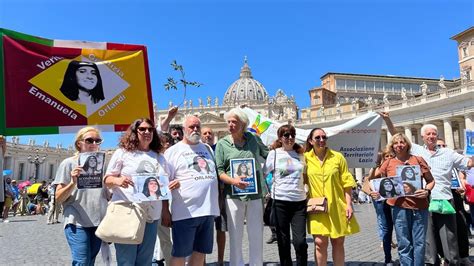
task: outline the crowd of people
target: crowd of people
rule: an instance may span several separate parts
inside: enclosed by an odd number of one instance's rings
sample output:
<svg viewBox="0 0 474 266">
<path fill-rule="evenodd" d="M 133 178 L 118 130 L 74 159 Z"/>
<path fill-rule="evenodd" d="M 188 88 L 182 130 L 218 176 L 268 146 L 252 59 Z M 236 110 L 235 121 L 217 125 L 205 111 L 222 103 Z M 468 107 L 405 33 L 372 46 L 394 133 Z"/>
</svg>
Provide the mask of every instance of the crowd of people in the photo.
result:
<svg viewBox="0 0 474 266">
<path fill-rule="evenodd" d="M 332 247 L 332 261 L 334 265 L 345 265 L 345 238 L 360 231 L 359 224 L 354 214 L 353 203 L 359 196 L 353 193 L 359 186 L 349 170 L 347 162 L 342 154 L 328 147 L 329 136 L 323 128 L 312 128 L 304 144 L 296 143 L 296 129 L 291 125 L 282 125 L 277 131 L 277 139 L 268 148 L 257 135 L 248 131 L 249 119 L 241 108 L 233 108 L 225 114 L 228 134 L 217 141 L 212 129 L 202 126 L 199 117 L 186 116 L 183 125 L 169 125 L 179 109 L 174 107 L 169 110 L 168 117 L 157 127 L 148 117 L 135 120 L 121 137 L 104 173 L 101 188 L 78 189 L 78 178 L 85 169 L 77 163 L 80 153 L 100 151 L 101 132 L 93 127 L 84 127 L 77 132 L 74 145 L 78 153 L 63 161 L 59 167 L 54 181 L 45 191 L 50 194 L 48 223 L 56 223 L 61 209 L 64 217 L 64 233 L 69 246 L 73 265 L 93 265 L 100 250 L 108 247 L 96 234 L 97 228 L 109 212 L 108 207 L 115 203 L 136 202 L 134 175 L 152 175 L 156 192 L 160 177 L 165 176 L 169 181 L 168 188 L 171 194 L 170 200 L 158 200 L 162 195 L 158 192 L 152 200 L 138 203 L 144 211 L 142 218 L 145 223 L 143 240 L 136 244 L 115 243 L 117 265 L 187 265 L 204 265 L 206 254 L 213 253 L 214 233 L 218 251 L 218 265 L 224 265 L 225 240 L 229 241 L 230 266 L 263 265 L 264 198 L 270 198 L 272 227 L 278 248 L 280 265 L 293 265 L 290 246 L 294 247 L 297 265 L 308 265 L 307 233 L 313 236 L 315 260 L 318 265 L 327 265 L 329 243 Z M 404 134 L 396 132 L 388 113 L 381 113 L 392 136 L 365 180 L 382 179 L 380 189 L 359 188 L 370 196 L 376 212 L 380 238 L 386 265 L 393 265 L 391 250 L 397 248 L 401 265 L 440 265 L 441 261 L 450 265 L 470 265 L 468 235 L 473 219 L 464 211 L 462 195 L 466 186 L 471 186 L 473 160 L 445 147 L 434 125 L 425 125 L 421 130 L 424 146 L 412 143 Z M 15 188 L 14 180 L 6 179 L 6 198 L 18 199 L 1 207 L 8 213 L 10 206 L 21 209 L 24 203 L 22 191 Z M 455 189 L 451 188 L 452 171 L 460 171 L 462 186 Z M 248 262 L 244 261 L 243 250 L 244 228 L 249 236 Z M 393 178 L 398 175 L 399 166 L 410 166 L 403 173 L 404 183 L 397 184 Z M 416 166 L 421 177 L 419 186 L 413 186 Z M 36 213 L 48 208 L 42 199 L 42 208 L 34 207 Z M 394 229 L 397 242 L 392 242 L 392 233 Z M 145 187 L 149 197 L 149 183 Z"/>
<path fill-rule="evenodd" d="M 4 223 L 10 223 L 9 216 L 14 217 L 18 215 L 22 216 L 27 215 L 47 215 L 48 224 L 59 223 L 60 205 L 55 205 L 53 191 L 54 187 L 52 184 L 45 181 L 37 184 L 34 192 L 30 190 L 31 185 L 25 185 L 23 186 L 19 185 L 15 179 L 11 179 L 7 174 L 4 178 L 3 190 L 4 200 L 2 203 L 3 207 L 1 209 L 1 221 Z"/>
</svg>

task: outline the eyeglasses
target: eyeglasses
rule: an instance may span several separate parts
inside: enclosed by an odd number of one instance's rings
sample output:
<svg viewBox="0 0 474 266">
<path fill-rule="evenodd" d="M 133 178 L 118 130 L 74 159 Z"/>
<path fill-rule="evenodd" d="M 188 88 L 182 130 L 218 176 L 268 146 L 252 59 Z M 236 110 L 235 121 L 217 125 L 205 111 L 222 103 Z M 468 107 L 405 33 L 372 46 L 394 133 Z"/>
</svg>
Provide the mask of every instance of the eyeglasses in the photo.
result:
<svg viewBox="0 0 474 266">
<path fill-rule="evenodd" d="M 152 127 L 139 127 L 137 128 L 138 132 L 142 133 L 147 132 L 152 133 L 154 128 Z"/>
<path fill-rule="evenodd" d="M 282 135 L 282 136 L 287 139 L 291 136 L 293 138 L 295 138 L 295 134 L 293 134 L 288 132 Z"/>
<path fill-rule="evenodd" d="M 94 144 L 94 143 L 98 145 L 100 145 L 101 144 L 103 140 L 99 138 L 98 139 L 92 138 L 87 138 L 83 140 L 86 144 Z"/>
<path fill-rule="evenodd" d="M 326 136 L 316 136 L 315 135 L 314 140 L 319 140 L 317 141 L 322 140 L 326 140 L 329 138 Z"/>
</svg>

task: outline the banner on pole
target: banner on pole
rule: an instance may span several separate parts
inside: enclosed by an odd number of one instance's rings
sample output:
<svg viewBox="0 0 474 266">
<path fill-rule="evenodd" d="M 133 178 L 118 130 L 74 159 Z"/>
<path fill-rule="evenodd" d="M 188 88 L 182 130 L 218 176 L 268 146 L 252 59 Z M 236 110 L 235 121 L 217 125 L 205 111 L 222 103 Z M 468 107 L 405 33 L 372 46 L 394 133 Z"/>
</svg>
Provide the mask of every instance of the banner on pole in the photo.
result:
<svg viewBox="0 0 474 266">
<path fill-rule="evenodd" d="M 153 109 L 146 46 L 140 45 L 78 41 L 50 40 L 0 28 L 0 134 L 11 135 L 40 134 L 54 134 L 66 132 L 73 132 L 85 125 L 94 125 L 106 131 L 123 131 L 136 117 L 148 117 L 153 119 Z"/>
</svg>

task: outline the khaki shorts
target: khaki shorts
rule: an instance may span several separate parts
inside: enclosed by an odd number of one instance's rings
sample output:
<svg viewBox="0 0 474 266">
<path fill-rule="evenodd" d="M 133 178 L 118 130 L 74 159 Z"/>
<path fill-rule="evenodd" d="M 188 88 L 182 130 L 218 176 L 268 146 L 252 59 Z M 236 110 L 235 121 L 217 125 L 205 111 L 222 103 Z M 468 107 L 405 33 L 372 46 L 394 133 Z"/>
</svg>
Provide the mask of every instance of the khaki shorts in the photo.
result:
<svg viewBox="0 0 474 266">
<path fill-rule="evenodd" d="M 5 201 L 4 205 L 5 203 L 4 207 L 6 208 L 10 208 L 12 205 L 12 198 L 10 197 L 5 197 Z"/>
</svg>

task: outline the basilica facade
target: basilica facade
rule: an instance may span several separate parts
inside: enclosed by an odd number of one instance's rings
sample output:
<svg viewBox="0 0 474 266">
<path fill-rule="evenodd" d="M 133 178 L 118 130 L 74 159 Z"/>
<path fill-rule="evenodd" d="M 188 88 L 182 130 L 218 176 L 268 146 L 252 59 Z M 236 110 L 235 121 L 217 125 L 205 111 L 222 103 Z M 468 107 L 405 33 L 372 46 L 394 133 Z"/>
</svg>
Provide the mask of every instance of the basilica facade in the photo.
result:
<svg viewBox="0 0 474 266">
<path fill-rule="evenodd" d="M 255 110 L 259 113 L 274 120 L 284 123 L 295 123 L 299 119 L 298 115 L 299 109 L 296 103 L 294 96 L 287 96 L 283 90 L 278 89 L 274 96 L 270 96 L 264 86 L 258 80 L 254 79 L 246 58 L 245 57 L 243 66 L 241 68 L 239 78 L 230 85 L 224 94 L 221 103 L 216 95 L 215 97 L 208 96 L 203 100 L 202 98 L 194 99 L 185 99 L 184 106 L 180 108 L 178 113 L 172 123 L 175 124 L 182 124 L 183 120 L 186 115 L 195 115 L 199 117 L 203 125 L 212 128 L 218 138 L 226 135 L 227 129 L 224 114 L 231 109 L 238 106 L 245 105 Z M 168 110 L 155 110 L 155 118 L 158 125 L 167 115 Z M 173 105 L 170 101 L 169 108 Z"/>
</svg>

